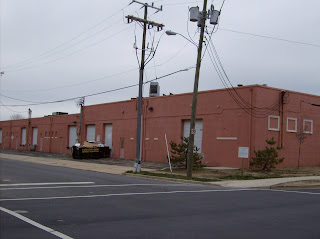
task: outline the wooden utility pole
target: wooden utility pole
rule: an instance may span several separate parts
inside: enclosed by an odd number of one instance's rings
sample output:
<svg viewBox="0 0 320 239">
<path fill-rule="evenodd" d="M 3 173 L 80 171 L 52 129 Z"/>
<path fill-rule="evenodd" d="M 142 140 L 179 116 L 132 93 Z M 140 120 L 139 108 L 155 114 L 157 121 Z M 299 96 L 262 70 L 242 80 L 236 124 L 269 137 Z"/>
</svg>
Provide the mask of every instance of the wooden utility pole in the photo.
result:
<svg viewBox="0 0 320 239">
<path fill-rule="evenodd" d="M 187 163 L 187 179 L 192 179 L 193 156 L 194 138 L 195 134 L 196 112 L 197 103 L 198 87 L 200 70 L 202 54 L 202 50 L 203 40 L 204 36 L 205 22 L 207 18 L 207 0 L 204 0 L 202 15 L 202 16 L 200 20 L 201 27 L 200 25 L 201 30 L 200 35 L 198 47 L 198 51 L 196 69 L 193 94 L 192 107 L 190 125 L 190 132 L 188 148 Z"/>
<path fill-rule="evenodd" d="M 136 158 L 133 172 L 140 172 L 141 168 L 141 157 L 142 135 L 142 95 L 143 79 L 145 63 L 145 55 L 146 35 L 147 27 L 149 29 L 155 26 L 158 30 L 159 32 L 164 26 L 165 25 L 151 21 L 147 20 L 147 11 L 149 7 L 157 10 L 158 11 L 162 11 L 162 6 L 159 8 L 155 7 L 153 4 L 151 5 L 133 0 L 131 3 L 136 3 L 140 4 L 144 6 L 144 17 L 143 19 L 129 15 L 125 17 L 128 19 L 128 23 L 130 23 L 134 21 L 143 23 L 143 32 L 142 47 L 142 51 L 141 62 L 139 72 L 139 84 L 138 107 L 137 124 L 136 145 Z"/>
</svg>

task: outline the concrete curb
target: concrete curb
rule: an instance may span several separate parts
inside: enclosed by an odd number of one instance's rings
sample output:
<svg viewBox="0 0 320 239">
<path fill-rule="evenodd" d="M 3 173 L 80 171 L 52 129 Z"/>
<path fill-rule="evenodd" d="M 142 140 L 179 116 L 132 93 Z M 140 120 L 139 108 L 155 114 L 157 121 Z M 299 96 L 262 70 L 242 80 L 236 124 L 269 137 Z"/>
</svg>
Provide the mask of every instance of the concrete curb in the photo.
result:
<svg viewBox="0 0 320 239">
<path fill-rule="evenodd" d="M 124 173 L 123 175 L 131 177 L 135 177 L 148 178 L 157 180 L 161 181 L 165 181 L 178 182 L 189 184 L 198 184 L 214 186 L 220 187 L 222 186 L 213 184 L 215 182 L 204 182 L 200 181 L 188 180 L 172 178 L 163 177 L 147 175 L 138 174 L 128 173 Z"/>
</svg>

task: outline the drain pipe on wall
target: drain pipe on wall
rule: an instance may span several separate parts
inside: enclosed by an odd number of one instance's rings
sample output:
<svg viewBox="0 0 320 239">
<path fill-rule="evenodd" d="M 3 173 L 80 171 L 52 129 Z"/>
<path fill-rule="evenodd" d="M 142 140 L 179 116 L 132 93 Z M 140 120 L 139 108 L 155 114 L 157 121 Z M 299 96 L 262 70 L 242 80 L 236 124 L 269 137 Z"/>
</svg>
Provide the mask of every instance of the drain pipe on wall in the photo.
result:
<svg viewBox="0 0 320 239">
<path fill-rule="evenodd" d="M 168 159 L 170 170 L 172 176 L 172 170 L 170 157 L 169 153 L 167 140 L 166 133 L 165 134 L 166 148 L 167 149 Z"/>
</svg>

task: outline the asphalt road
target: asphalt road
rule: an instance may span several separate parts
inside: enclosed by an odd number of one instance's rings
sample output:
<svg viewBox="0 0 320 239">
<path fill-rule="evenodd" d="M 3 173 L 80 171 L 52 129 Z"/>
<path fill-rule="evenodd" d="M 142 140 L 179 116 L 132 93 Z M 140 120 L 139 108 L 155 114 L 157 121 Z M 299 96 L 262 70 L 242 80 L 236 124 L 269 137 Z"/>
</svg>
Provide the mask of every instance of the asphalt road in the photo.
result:
<svg viewBox="0 0 320 239">
<path fill-rule="evenodd" d="M 305 190 L 293 191 L 250 189 L 235 189 L 193 184 L 184 184 L 119 175 L 106 174 L 37 164 L 4 159 L 0 159 L 0 239 L 15 238 L 124 238 L 264 238 L 320 238 L 320 190 Z"/>
</svg>

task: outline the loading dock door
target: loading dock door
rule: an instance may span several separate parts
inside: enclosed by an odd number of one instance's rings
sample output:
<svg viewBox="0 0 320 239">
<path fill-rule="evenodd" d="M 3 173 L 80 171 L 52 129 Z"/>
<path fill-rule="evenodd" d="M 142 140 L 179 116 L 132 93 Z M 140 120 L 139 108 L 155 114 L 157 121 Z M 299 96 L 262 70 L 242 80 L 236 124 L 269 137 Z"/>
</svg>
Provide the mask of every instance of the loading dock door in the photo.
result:
<svg viewBox="0 0 320 239">
<path fill-rule="evenodd" d="M 109 147 L 110 151 L 110 157 L 112 157 L 112 151 L 113 153 L 112 146 L 112 124 L 105 124 L 105 137 L 104 144 Z"/>
<path fill-rule="evenodd" d="M 71 147 L 76 143 L 77 137 L 77 127 L 75 126 L 69 126 L 69 147 Z"/>
<path fill-rule="evenodd" d="M 112 124 L 106 124 L 105 127 L 105 139 L 104 144 L 110 148 L 111 150 L 112 148 Z"/>
<path fill-rule="evenodd" d="M 33 130 L 32 134 L 32 143 L 33 145 L 37 145 L 37 139 L 38 133 L 38 129 L 39 128 L 35 127 L 31 129 Z"/>
<path fill-rule="evenodd" d="M 202 149 L 202 136 L 203 124 L 202 120 L 197 120 L 195 125 L 196 135 L 195 133 L 194 143 L 200 150 L 197 152 L 201 153 Z M 190 120 L 186 120 L 184 121 L 184 125 L 183 136 L 185 137 L 189 137 L 190 131 Z"/>
<path fill-rule="evenodd" d="M 87 135 L 86 140 L 89 141 L 95 141 L 95 125 L 87 125 Z"/>
</svg>

